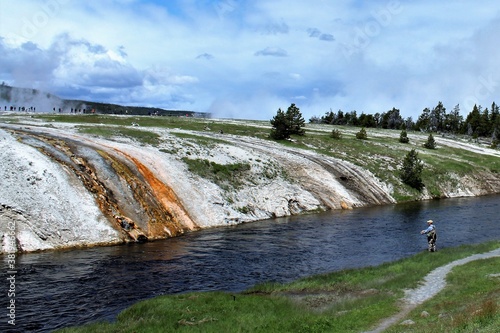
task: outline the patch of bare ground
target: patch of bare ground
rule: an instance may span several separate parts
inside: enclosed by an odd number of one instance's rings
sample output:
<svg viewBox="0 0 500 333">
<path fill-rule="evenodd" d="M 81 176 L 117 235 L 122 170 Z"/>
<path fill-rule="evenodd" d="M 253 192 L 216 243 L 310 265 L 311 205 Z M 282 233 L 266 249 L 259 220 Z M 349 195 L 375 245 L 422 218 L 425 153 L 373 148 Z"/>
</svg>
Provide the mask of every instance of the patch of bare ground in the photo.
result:
<svg viewBox="0 0 500 333">
<path fill-rule="evenodd" d="M 289 298 L 291 300 L 299 306 L 304 307 L 314 312 L 322 312 L 332 310 L 338 307 L 335 315 L 342 315 L 349 311 L 344 309 L 344 305 L 361 299 L 381 294 L 382 292 L 377 289 L 367 289 L 365 290 L 340 290 L 318 291 L 297 291 L 281 293 L 279 295 Z"/>
</svg>

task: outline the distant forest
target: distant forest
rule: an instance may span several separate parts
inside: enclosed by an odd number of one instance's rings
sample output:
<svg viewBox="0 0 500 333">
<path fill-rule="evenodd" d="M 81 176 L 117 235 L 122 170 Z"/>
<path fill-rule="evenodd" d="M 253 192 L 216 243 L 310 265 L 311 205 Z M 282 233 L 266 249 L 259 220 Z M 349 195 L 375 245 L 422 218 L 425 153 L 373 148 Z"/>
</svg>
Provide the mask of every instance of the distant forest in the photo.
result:
<svg viewBox="0 0 500 333">
<path fill-rule="evenodd" d="M 308 121 L 311 123 L 321 123 L 325 124 L 354 126 L 370 128 L 401 129 L 428 132 L 433 132 L 468 135 L 473 138 L 491 138 L 492 142 L 498 142 L 500 138 L 500 112 L 499 107 L 494 101 L 490 108 L 485 108 L 475 105 L 470 113 L 465 118 L 460 115 L 460 108 L 457 104 L 449 113 L 440 101 L 433 109 L 425 108 L 415 122 L 411 117 L 403 119 L 399 109 L 394 108 L 386 112 L 373 114 L 375 115 L 362 113 L 358 116 L 356 111 L 346 112 L 340 110 L 336 112 L 330 111 L 325 113 L 325 115 L 320 117 L 313 117 Z"/>
</svg>

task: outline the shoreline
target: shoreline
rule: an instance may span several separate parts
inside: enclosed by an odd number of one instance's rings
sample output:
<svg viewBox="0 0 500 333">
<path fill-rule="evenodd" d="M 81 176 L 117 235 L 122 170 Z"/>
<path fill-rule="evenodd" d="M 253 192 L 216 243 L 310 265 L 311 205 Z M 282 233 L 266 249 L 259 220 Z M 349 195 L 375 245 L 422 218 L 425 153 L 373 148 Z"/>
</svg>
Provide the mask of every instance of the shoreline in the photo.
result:
<svg viewBox="0 0 500 333">
<path fill-rule="evenodd" d="M 383 181 L 371 171 L 352 162 L 316 152 L 296 145 L 285 145 L 257 138 L 197 130 L 196 126 L 206 126 L 198 120 L 163 119 L 176 128 L 142 127 L 138 129 L 127 122 L 134 117 L 119 117 L 107 116 L 96 119 L 115 123 L 120 119 L 129 126 L 94 124 L 85 128 L 92 131 L 99 130 L 100 135 L 82 133 L 81 128 L 90 124 L 53 122 L 30 117 L 28 122 L 14 124 L 0 123 L 0 150 L 5 166 L 0 172 L 6 187 L 0 196 L 0 221 L 16 223 L 19 252 L 27 253 L 49 250 L 121 244 L 133 241 L 141 237 L 151 239 L 164 239 L 201 229 L 255 222 L 281 217 L 310 214 L 328 211 L 414 202 L 426 200 L 494 195 L 500 193 L 500 177 L 493 172 L 494 163 L 489 174 L 479 168 L 478 175 L 449 175 L 450 183 L 437 182 L 442 188 L 440 196 L 429 194 L 436 190 L 433 185 L 398 202 L 393 196 L 406 188 L 396 189 L 387 180 Z M 229 180 L 194 170 L 185 161 L 206 161 L 226 172 L 235 166 L 247 166 L 241 170 L 228 174 Z M 159 138 L 156 144 L 142 142 L 144 133 Z M 474 154 L 492 154 L 500 157 L 500 152 L 473 150 Z M 378 131 L 377 135 L 395 135 L 390 131 Z M 153 121 L 152 125 L 156 125 L 157 120 L 144 117 L 144 121 Z M 373 144 L 377 149 L 380 145 L 374 140 Z M 195 126 L 194 130 L 180 127 Z M 153 215 L 150 207 L 157 207 Z M 435 158 L 433 151 L 428 158 Z M 67 119 L 79 119 L 73 115 Z"/>
</svg>

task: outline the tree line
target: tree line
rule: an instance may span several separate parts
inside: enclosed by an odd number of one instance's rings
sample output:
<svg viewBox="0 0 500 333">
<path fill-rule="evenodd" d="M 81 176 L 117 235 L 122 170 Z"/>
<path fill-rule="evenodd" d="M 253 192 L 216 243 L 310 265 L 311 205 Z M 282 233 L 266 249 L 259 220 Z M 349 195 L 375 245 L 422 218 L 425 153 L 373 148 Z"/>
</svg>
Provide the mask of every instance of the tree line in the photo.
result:
<svg viewBox="0 0 500 333">
<path fill-rule="evenodd" d="M 345 112 L 341 110 L 334 112 L 331 110 L 321 117 L 315 116 L 308 121 L 311 123 L 321 123 L 326 124 L 355 126 L 369 128 L 400 129 L 427 132 L 436 132 L 468 135 L 474 138 L 483 137 L 490 138 L 494 141 L 500 141 L 500 108 L 494 101 L 490 108 L 484 108 L 480 105 L 475 105 L 465 118 L 460 113 L 460 106 L 457 104 L 449 113 L 440 101 L 434 108 L 424 108 L 416 121 L 409 117 L 405 119 L 401 116 L 399 109 L 394 108 L 386 112 L 371 114 L 362 113 L 358 116 L 357 111 Z"/>
<path fill-rule="evenodd" d="M 493 149 L 497 146 L 499 135 L 500 124 L 499 107 L 493 102 L 491 112 L 487 108 L 483 110 L 475 105 L 473 109 L 465 119 L 460 115 L 460 110 L 458 105 L 448 114 L 440 101 L 432 110 L 425 108 L 416 123 L 410 118 L 403 120 L 398 109 L 394 108 L 386 113 L 371 115 L 362 114 L 358 118 L 355 110 L 346 114 L 339 110 L 336 114 L 331 111 L 321 118 L 313 117 L 309 122 L 341 125 L 362 126 L 361 130 L 356 135 L 356 139 L 367 140 L 367 135 L 365 127 L 370 127 L 401 130 L 399 141 L 403 143 L 410 143 L 407 134 L 407 129 L 429 132 L 428 140 L 422 146 L 428 149 L 436 149 L 436 144 L 432 132 L 447 132 L 456 134 L 461 133 L 475 137 L 484 136 L 491 136 Z M 279 108 L 276 115 L 270 120 L 272 126 L 270 137 L 276 140 L 283 140 L 290 139 L 291 135 L 305 136 L 305 122 L 299 108 L 293 102 L 285 112 Z M 399 175 L 402 182 L 420 191 L 425 187 L 422 178 L 423 164 L 415 149 L 411 149 L 404 158 L 399 169 Z M 338 129 L 333 129 L 329 137 L 335 139 L 341 139 L 342 135 Z"/>
</svg>

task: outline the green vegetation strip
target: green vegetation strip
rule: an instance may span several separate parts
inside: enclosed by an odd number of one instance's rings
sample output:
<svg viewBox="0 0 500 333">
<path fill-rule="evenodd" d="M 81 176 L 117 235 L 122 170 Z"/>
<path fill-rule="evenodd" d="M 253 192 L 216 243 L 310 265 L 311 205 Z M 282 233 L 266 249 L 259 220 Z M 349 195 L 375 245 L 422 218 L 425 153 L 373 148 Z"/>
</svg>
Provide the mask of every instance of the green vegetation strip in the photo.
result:
<svg viewBox="0 0 500 333">
<path fill-rule="evenodd" d="M 60 332 L 223 332 L 362 332 L 374 327 L 379 321 L 398 312 L 397 302 L 404 295 L 404 289 L 414 288 L 432 270 L 453 261 L 477 253 L 487 252 L 500 247 L 500 240 L 483 244 L 444 249 L 435 253 L 422 252 L 411 257 L 375 267 L 349 270 L 309 277 L 287 284 L 268 283 L 256 286 L 242 293 L 205 292 L 163 296 L 140 302 L 120 313 L 114 323 L 96 323 L 78 327 L 64 329 Z M 500 289 L 497 276 L 500 258 L 475 261 L 463 266 L 456 267 L 448 277 L 448 285 L 443 291 L 411 313 L 409 317 L 415 321 L 415 325 L 403 328 L 405 332 L 493 332 L 500 325 L 499 295 Z M 430 315 L 425 318 L 420 317 L 421 310 L 427 310 Z M 389 332 L 401 332 L 403 327 L 389 328 Z"/>
<path fill-rule="evenodd" d="M 437 149 L 426 149 L 422 147 L 428 138 L 428 134 L 409 131 L 409 143 L 399 143 L 400 130 L 367 128 L 367 140 L 356 139 L 356 134 L 360 129 L 356 127 L 319 124 L 305 124 L 305 136 L 293 135 L 291 141 L 285 140 L 275 141 L 285 147 L 305 149 L 314 151 L 318 153 L 348 161 L 369 171 L 393 189 L 391 194 L 398 202 L 413 201 L 421 198 L 423 193 L 401 182 L 399 169 L 405 156 L 411 149 L 415 149 L 424 165 L 421 177 L 427 193 L 436 198 L 443 197 L 450 188 L 457 188 L 467 175 L 471 179 L 483 179 L 485 173 L 500 173 L 500 159 L 496 156 L 490 156 L 438 143 Z M 151 133 L 151 128 L 162 129 L 171 129 L 170 134 L 176 136 L 188 144 L 204 146 L 208 148 L 225 141 L 230 144 L 232 140 L 226 140 L 228 134 L 270 140 L 270 121 L 257 121 L 195 118 L 191 117 L 91 115 L 46 114 L 26 117 L 31 122 L 40 120 L 40 125 L 51 126 L 57 122 L 73 123 L 77 125 L 81 131 L 105 137 L 123 136 L 132 138 L 144 144 L 159 145 L 161 138 L 155 133 Z M 161 151 L 175 155 L 179 150 L 172 145 L 163 144 Z M 341 138 L 337 139 L 331 138 L 331 132 L 337 130 Z M 239 185 L 232 186 L 225 181 L 221 185 L 228 189 Z M 22 121 L 23 117 L 12 117 L 3 119 Z M 209 137 L 204 134 L 218 134 Z M 139 126 L 131 128 L 132 124 Z"/>
<path fill-rule="evenodd" d="M 154 132 L 119 126 L 79 126 L 78 128 L 79 132 L 84 133 L 100 136 L 106 138 L 121 137 L 125 137 L 133 139 L 143 144 L 156 145 L 160 144 L 160 136 Z"/>
<path fill-rule="evenodd" d="M 89 124 L 112 125 L 130 126 L 134 123 L 140 127 L 152 127 L 187 130 L 217 133 L 221 131 L 225 134 L 230 134 L 246 136 L 260 137 L 264 138 L 268 137 L 270 126 L 269 121 L 244 121 L 224 122 L 201 118 L 183 117 L 134 116 L 97 115 L 49 115 L 41 115 L 33 116 L 33 118 L 43 120 L 47 122 L 57 122 L 77 124 Z"/>
<path fill-rule="evenodd" d="M 241 175 L 251 168 L 250 164 L 244 163 L 224 164 L 224 165 L 204 159 L 199 159 L 181 158 L 188 165 L 189 171 L 197 174 L 203 178 L 208 179 L 223 188 L 235 187 L 236 188 L 241 185 L 241 180 L 244 179 Z"/>
</svg>

